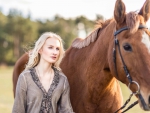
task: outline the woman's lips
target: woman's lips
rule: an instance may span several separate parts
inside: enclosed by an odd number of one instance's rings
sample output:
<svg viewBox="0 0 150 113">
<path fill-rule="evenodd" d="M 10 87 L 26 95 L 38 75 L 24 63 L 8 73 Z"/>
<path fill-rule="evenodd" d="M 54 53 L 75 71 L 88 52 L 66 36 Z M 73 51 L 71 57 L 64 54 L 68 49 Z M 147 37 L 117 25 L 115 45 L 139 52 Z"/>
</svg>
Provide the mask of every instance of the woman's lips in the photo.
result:
<svg viewBox="0 0 150 113">
<path fill-rule="evenodd" d="M 57 58 L 54 56 L 50 57 L 54 60 Z"/>
</svg>

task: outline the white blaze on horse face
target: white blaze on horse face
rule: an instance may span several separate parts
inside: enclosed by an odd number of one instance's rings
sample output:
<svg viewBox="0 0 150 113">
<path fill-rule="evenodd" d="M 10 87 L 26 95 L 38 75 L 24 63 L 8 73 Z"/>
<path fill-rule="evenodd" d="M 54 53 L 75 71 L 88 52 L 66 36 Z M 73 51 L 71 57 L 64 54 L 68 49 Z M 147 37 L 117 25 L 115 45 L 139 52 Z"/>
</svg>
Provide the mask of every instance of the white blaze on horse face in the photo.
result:
<svg viewBox="0 0 150 113">
<path fill-rule="evenodd" d="M 142 36 L 142 44 L 143 42 L 148 49 L 149 54 L 150 52 L 150 39 L 149 35 L 144 32 Z"/>
</svg>

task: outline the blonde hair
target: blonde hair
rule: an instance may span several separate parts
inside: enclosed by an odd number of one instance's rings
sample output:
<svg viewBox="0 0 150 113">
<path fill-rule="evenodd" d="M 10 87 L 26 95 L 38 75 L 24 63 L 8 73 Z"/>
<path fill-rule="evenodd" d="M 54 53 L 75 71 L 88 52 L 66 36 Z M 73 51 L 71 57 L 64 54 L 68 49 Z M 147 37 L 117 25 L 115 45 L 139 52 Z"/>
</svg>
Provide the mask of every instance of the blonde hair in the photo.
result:
<svg viewBox="0 0 150 113">
<path fill-rule="evenodd" d="M 48 38 L 55 38 L 59 40 L 60 44 L 60 50 L 59 48 L 60 52 L 58 60 L 52 65 L 55 67 L 59 70 L 60 70 L 60 67 L 59 66 L 62 59 L 64 55 L 64 51 L 65 52 L 63 47 L 62 38 L 58 35 L 54 33 L 50 32 L 46 32 L 42 34 L 36 42 L 34 47 L 32 51 L 30 52 L 29 53 L 29 60 L 27 64 L 25 69 L 29 69 L 34 67 L 39 63 L 40 57 L 39 51 L 43 46 L 45 42 Z"/>
</svg>

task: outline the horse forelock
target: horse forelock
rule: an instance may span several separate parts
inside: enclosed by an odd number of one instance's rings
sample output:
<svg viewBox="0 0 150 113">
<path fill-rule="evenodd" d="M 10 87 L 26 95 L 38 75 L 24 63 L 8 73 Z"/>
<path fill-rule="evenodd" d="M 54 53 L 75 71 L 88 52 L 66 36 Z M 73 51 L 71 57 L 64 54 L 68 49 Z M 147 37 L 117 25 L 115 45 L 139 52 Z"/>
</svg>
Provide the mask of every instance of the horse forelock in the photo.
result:
<svg viewBox="0 0 150 113">
<path fill-rule="evenodd" d="M 94 40 L 95 42 L 98 37 L 98 32 L 110 23 L 112 19 L 108 19 L 110 20 L 107 20 L 104 22 L 100 20 L 96 22 L 96 24 L 95 29 L 97 30 L 95 30 L 88 36 L 84 39 L 78 38 L 75 39 L 72 44 L 72 47 L 80 49 L 89 45 L 90 45 L 90 43 L 94 42 Z"/>
<path fill-rule="evenodd" d="M 140 18 L 139 20 L 138 13 L 136 12 L 129 12 L 126 16 L 126 23 L 130 31 L 130 33 L 135 33 L 138 29 L 140 22 Z"/>
</svg>

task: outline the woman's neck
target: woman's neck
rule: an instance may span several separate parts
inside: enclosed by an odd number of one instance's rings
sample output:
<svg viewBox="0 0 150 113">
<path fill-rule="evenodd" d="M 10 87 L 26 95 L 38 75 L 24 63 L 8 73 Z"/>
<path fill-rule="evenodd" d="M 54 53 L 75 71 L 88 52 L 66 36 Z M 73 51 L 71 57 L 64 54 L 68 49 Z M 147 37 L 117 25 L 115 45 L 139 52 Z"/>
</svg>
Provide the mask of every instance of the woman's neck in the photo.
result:
<svg viewBox="0 0 150 113">
<path fill-rule="evenodd" d="M 36 67 L 36 68 L 42 75 L 51 74 L 53 72 L 52 65 L 52 64 L 45 62 L 39 62 L 39 63 Z"/>
</svg>

